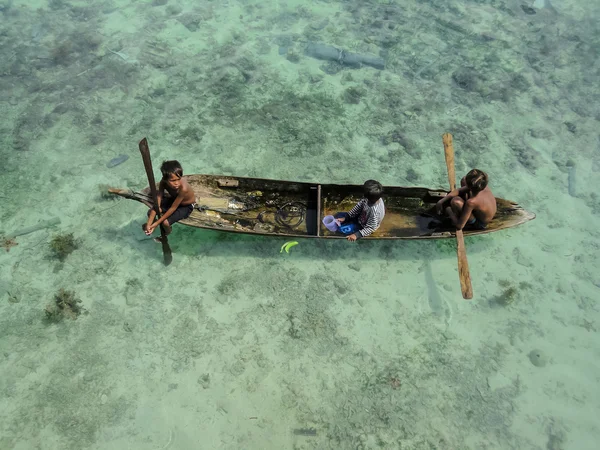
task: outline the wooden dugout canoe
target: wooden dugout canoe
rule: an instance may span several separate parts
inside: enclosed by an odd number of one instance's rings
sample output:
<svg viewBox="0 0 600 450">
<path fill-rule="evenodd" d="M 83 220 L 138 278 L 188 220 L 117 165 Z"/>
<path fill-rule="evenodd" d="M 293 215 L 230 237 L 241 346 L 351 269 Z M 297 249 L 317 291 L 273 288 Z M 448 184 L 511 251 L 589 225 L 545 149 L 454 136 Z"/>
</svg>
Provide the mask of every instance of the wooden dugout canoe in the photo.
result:
<svg viewBox="0 0 600 450">
<path fill-rule="evenodd" d="M 346 238 L 344 234 L 331 232 L 321 223 L 324 217 L 342 211 L 349 211 L 362 197 L 363 185 L 320 184 L 253 178 L 195 174 L 185 176 L 196 194 L 197 207 L 189 217 L 179 222 L 185 225 L 213 230 L 262 235 L 301 238 Z M 385 186 L 384 191 L 385 217 L 379 229 L 366 239 L 438 239 L 455 237 L 454 227 L 443 226 L 431 216 L 436 202 L 449 191 L 416 187 L 401 187 Z M 528 212 L 514 202 L 497 197 L 497 214 L 486 230 L 471 230 L 466 227 L 463 231 L 465 236 L 484 234 L 517 226 L 535 218 L 535 214 Z M 112 194 L 139 201 L 151 207 L 152 199 L 147 188 L 140 192 L 124 189 L 109 189 Z"/>
</svg>

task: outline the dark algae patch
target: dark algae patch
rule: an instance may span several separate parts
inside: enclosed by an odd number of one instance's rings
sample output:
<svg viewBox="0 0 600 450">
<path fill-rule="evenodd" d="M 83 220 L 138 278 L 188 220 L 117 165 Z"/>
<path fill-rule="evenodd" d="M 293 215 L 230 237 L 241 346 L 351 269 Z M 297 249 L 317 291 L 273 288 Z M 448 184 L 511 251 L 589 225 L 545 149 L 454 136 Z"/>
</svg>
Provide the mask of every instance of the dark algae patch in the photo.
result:
<svg viewBox="0 0 600 450">
<path fill-rule="evenodd" d="M 304 436 L 316 436 L 318 431 L 314 428 L 297 428 L 293 430 L 293 434 L 295 435 Z"/>
</svg>

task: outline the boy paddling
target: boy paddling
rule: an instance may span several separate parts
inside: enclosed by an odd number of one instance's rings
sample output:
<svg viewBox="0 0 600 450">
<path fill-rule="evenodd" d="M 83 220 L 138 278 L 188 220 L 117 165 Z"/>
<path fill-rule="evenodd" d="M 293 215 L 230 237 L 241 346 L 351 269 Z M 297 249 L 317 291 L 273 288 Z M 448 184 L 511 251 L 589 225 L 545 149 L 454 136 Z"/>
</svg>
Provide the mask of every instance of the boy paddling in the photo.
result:
<svg viewBox="0 0 600 450">
<path fill-rule="evenodd" d="M 155 221 L 156 213 L 152 207 L 148 212 L 148 221 L 142 227 L 147 236 L 151 235 L 156 228 L 162 223 L 165 229 L 166 234 L 170 233 L 172 224 L 188 217 L 193 211 L 196 200 L 194 192 L 184 176 L 183 178 L 183 171 L 179 162 L 175 160 L 162 162 L 161 168 L 162 178 L 160 182 L 157 194 L 159 207 L 162 213 L 161 218 Z"/>
<path fill-rule="evenodd" d="M 451 220 L 458 230 L 462 230 L 467 225 L 471 228 L 481 230 L 485 229 L 496 213 L 497 207 L 495 198 L 488 186 L 488 175 L 484 172 L 477 169 L 472 169 L 461 181 L 461 187 L 452 191 L 439 201 L 436 206 L 437 213 L 441 216 L 445 214 Z"/>
</svg>

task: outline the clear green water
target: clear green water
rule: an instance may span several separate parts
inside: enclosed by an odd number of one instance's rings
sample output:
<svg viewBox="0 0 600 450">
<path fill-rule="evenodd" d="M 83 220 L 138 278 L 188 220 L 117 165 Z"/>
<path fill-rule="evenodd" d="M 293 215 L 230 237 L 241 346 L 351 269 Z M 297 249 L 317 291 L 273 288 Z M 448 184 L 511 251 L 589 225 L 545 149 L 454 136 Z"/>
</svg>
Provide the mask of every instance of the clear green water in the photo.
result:
<svg viewBox="0 0 600 450">
<path fill-rule="evenodd" d="M 4 250 L 0 254 L 0 449 L 595 449 L 600 438 L 598 427 L 599 233 L 600 110 L 598 5 L 591 1 L 374 1 L 257 2 L 0 0 L 0 231 Z M 148 183 L 136 144 L 147 136 L 157 176 L 161 160 L 178 158 L 186 172 L 357 184 L 374 177 L 386 185 L 447 187 L 441 134 L 454 135 L 457 177 L 475 166 L 489 173 L 494 194 L 516 201 L 538 218 L 518 228 L 465 240 L 475 298 L 462 300 L 453 241 L 331 243 L 304 239 L 287 254 L 279 252 L 284 239 L 223 234 L 176 225 L 169 240 L 175 261 L 163 267 L 161 248 L 140 231 L 147 209 L 139 203 L 104 196 L 106 186 L 142 188 Z M 385 67 L 351 67 L 305 54 L 310 42 L 385 61 Z M 58 294 L 82 309 L 76 319 L 52 315 Z M 58 255 L 51 244 L 71 233 L 75 250 Z M 106 165 L 121 154 L 130 158 L 113 168 Z"/>
</svg>

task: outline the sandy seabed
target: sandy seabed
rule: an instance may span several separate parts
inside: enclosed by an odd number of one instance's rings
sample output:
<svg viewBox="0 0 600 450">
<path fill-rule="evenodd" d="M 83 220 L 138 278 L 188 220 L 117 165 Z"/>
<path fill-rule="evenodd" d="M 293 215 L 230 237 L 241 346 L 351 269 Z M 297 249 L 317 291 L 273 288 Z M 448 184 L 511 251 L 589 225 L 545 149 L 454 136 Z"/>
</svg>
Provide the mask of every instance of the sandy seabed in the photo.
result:
<svg viewBox="0 0 600 450">
<path fill-rule="evenodd" d="M 599 7 L 592 1 L 332 1 L 48 1 L 0 0 L 0 191 L 1 209 L 0 299 L 0 449 L 581 449 L 597 449 L 599 408 L 599 230 L 600 112 Z M 375 177 L 385 185 L 447 187 L 441 134 L 453 133 L 458 176 L 475 166 L 488 172 L 495 195 L 512 200 L 538 215 L 534 221 L 513 229 L 465 240 L 475 295 L 471 302 L 461 299 L 454 241 L 361 241 L 357 243 L 303 240 L 287 254 L 279 252 L 283 239 L 219 233 L 176 225 L 170 239 L 175 261 L 165 269 L 159 246 L 141 232 L 145 206 L 106 195 L 106 186 L 143 188 L 147 182 L 136 143 L 147 136 L 156 170 L 163 159 L 180 159 L 186 172 L 353 184 Z M 305 48 L 315 42 L 386 61 L 384 70 L 369 66 L 356 68 L 307 56 Z"/>
</svg>

